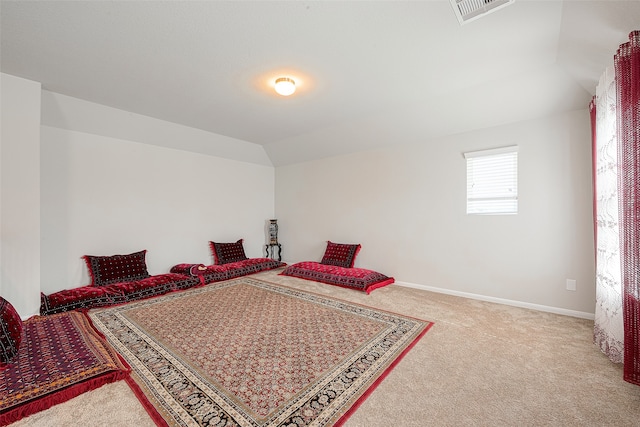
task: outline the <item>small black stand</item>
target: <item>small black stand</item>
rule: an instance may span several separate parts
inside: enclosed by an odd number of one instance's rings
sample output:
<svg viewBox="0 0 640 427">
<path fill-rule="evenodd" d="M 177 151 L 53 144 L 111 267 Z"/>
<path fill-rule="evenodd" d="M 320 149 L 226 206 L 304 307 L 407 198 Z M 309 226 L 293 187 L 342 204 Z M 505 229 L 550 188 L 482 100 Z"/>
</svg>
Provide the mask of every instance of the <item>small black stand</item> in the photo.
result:
<svg viewBox="0 0 640 427">
<path fill-rule="evenodd" d="M 282 261 L 281 250 L 281 244 L 277 243 L 272 243 L 270 244 L 266 244 L 265 247 L 265 251 L 266 257 L 273 259 L 275 259 L 275 248 L 277 247 L 278 251 L 277 252 L 278 261 L 280 262 Z"/>
</svg>

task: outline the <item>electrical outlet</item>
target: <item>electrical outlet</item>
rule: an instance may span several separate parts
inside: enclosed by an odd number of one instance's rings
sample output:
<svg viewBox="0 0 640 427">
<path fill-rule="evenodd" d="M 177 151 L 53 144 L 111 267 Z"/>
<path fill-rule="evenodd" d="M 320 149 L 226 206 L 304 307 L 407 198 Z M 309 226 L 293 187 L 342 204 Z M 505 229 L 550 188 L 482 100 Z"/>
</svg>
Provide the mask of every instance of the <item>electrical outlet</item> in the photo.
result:
<svg viewBox="0 0 640 427">
<path fill-rule="evenodd" d="M 566 282 L 566 290 L 572 291 L 576 291 L 577 288 L 575 279 L 567 279 Z"/>
</svg>

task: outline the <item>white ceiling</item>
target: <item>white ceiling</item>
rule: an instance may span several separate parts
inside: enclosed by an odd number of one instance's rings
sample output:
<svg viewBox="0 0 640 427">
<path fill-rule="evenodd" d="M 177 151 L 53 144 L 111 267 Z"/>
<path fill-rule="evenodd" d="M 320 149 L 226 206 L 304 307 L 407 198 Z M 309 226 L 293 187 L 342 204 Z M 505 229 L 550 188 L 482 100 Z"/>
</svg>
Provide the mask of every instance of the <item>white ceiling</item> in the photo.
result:
<svg viewBox="0 0 640 427">
<path fill-rule="evenodd" d="M 640 1 L 518 0 L 512 5 L 461 27 L 448 0 L 394 1 L 14 1 L 1 0 L 1 71 L 40 82 L 47 90 L 263 145 L 275 166 L 398 143 L 420 143 L 441 136 L 587 107 L 601 73 L 611 62 L 617 46 L 628 40 L 629 31 L 640 28 Z M 281 75 L 292 76 L 298 83 L 298 92 L 287 99 L 273 93 L 272 82 Z"/>
</svg>

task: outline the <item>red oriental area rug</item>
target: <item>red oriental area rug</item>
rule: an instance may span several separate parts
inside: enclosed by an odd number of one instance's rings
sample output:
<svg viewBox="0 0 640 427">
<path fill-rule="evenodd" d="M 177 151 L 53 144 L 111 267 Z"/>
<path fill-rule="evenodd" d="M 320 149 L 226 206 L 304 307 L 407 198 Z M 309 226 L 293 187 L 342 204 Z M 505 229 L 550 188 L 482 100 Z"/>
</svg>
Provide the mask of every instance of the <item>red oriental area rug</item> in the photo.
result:
<svg viewBox="0 0 640 427">
<path fill-rule="evenodd" d="M 18 353 L 14 359 L 0 367 L 0 425 L 6 425 L 19 419 L 75 397 L 82 393 L 128 376 L 129 370 L 120 360 L 118 355 L 91 326 L 90 321 L 84 314 L 77 312 L 68 312 L 47 316 L 35 316 L 23 322 L 23 337 Z"/>
<path fill-rule="evenodd" d="M 133 387 L 159 425 L 248 426 L 325 426 L 341 424 L 432 324 L 428 322 L 304 292 L 248 277 L 215 283 L 205 287 L 116 307 L 92 310 L 89 314 L 95 325 L 132 367 Z"/>
</svg>

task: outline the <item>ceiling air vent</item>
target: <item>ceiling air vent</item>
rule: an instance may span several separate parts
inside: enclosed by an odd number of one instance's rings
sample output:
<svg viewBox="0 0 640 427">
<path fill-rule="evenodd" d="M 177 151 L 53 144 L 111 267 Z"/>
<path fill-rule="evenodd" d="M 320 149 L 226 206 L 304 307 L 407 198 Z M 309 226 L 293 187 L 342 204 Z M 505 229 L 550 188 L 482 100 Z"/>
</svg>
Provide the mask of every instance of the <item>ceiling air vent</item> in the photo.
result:
<svg viewBox="0 0 640 427">
<path fill-rule="evenodd" d="M 450 0 L 460 24 L 464 24 L 488 14 L 508 5 L 512 4 L 516 0 Z"/>
</svg>

